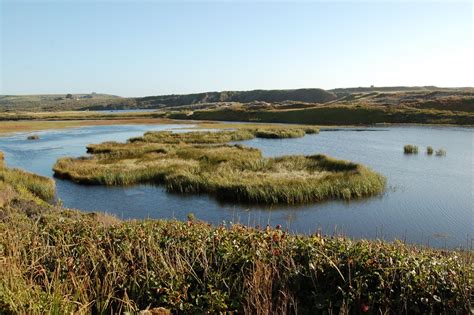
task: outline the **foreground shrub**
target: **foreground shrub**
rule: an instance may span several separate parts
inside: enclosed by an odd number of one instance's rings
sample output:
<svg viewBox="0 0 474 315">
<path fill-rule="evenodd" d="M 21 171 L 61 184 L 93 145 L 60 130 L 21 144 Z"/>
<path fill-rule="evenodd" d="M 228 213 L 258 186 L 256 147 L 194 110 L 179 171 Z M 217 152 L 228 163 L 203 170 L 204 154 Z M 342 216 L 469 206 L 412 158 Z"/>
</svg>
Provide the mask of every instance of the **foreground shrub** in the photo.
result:
<svg viewBox="0 0 474 315">
<path fill-rule="evenodd" d="M 65 312 L 115 313 L 140 310 L 149 307 L 164 307 L 178 313 L 216 313 L 220 312 L 294 314 L 357 313 L 361 310 L 372 313 L 468 313 L 473 282 L 469 255 L 410 247 L 399 242 L 389 243 L 378 241 L 354 241 L 340 237 L 302 236 L 290 235 L 279 229 L 261 229 L 247 228 L 238 225 L 214 228 L 200 222 L 155 221 L 151 220 L 126 222 L 105 226 L 86 216 L 63 212 L 42 215 L 40 219 L 23 226 L 0 226 L 0 249 L 4 258 L 0 272 L 0 311 L 23 312 Z"/>
<path fill-rule="evenodd" d="M 415 145 L 408 144 L 410 145 L 405 145 L 404 148 L 404 153 L 407 154 L 418 154 L 418 147 Z"/>
</svg>

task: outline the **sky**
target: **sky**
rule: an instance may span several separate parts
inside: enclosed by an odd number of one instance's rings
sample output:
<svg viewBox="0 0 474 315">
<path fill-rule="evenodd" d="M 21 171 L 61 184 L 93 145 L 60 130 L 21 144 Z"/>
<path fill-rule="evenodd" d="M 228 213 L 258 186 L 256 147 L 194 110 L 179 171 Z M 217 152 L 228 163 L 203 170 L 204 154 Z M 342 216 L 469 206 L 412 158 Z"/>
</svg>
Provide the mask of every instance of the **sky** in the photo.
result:
<svg viewBox="0 0 474 315">
<path fill-rule="evenodd" d="M 216 1 L 212 2 L 152 1 L 46 1 L 0 0 L 1 49 L 0 54 L 0 94 L 105 93 L 124 96 L 137 96 L 231 90 L 356 87 L 361 86 L 412 86 L 431 85 L 451 87 L 462 86 L 474 86 L 474 1 L 456 2 L 407 1 L 351 2 L 288 2 Z"/>
</svg>

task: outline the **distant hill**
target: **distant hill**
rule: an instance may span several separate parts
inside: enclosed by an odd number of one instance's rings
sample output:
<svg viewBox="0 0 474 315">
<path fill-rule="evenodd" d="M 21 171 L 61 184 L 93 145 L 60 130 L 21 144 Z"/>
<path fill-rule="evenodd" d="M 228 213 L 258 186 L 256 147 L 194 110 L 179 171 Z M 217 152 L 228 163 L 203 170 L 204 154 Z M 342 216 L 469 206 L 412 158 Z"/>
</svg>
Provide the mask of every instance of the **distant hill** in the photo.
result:
<svg viewBox="0 0 474 315">
<path fill-rule="evenodd" d="M 342 88 L 338 88 L 327 90 L 339 96 L 344 95 L 355 93 L 360 93 L 383 92 L 427 92 L 440 91 L 463 92 L 474 92 L 474 88 L 467 87 L 451 88 L 445 88 L 433 86 L 400 86 L 382 87 L 377 87 L 373 86 L 369 87 L 362 87 Z"/>
<path fill-rule="evenodd" d="M 134 100 L 113 95 L 103 94 L 91 93 L 89 94 L 49 94 L 27 95 L 0 95 L 0 111 L 56 111 L 79 110 L 91 106 L 103 106 L 101 107 L 115 106 L 119 105 L 123 107 L 136 105 Z"/>
<path fill-rule="evenodd" d="M 248 106 L 276 106 L 290 108 L 298 108 L 324 104 L 354 104 L 396 106 L 468 111 L 474 111 L 474 88 L 443 88 L 432 86 L 413 87 L 405 86 L 397 86 L 393 87 L 364 87 L 342 88 L 326 90 L 316 88 L 298 89 L 206 92 L 202 93 L 175 95 L 163 95 L 132 98 L 125 98 L 113 95 L 92 93 L 88 94 L 24 95 L 0 95 L 0 111 L 52 111 L 85 110 L 143 109 L 163 109 L 174 108 L 181 111 L 183 106 L 192 109 L 214 107 L 221 107 L 228 103 L 239 103 Z M 264 104 L 251 104 L 260 102 Z"/>
<path fill-rule="evenodd" d="M 156 107 L 160 106 L 168 107 L 184 105 L 189 105 L 203 103 L 226 102 L 234 102 L 245 103 L 257 101 L 272 102 L 291 101 L 295 101 L 313 103 L 323 103 L 337 99 L 336 94 L 321 89 L 313 88 L 310 89 L 275 90 L 230 91 L 200 93 L 195 94 L 177 95 L 150 96 L 136 99 L 138 107 Z"/>
</svg>

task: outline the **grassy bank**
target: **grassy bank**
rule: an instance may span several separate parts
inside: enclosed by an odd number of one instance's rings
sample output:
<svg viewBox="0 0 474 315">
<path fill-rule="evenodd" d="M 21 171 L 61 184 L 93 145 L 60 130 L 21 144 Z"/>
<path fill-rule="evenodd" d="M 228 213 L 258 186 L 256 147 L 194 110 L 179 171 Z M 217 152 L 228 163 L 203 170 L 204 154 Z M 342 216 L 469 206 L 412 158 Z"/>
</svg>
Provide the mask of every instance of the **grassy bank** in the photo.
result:
<svg viewBox="0 0 474 315">
<path fill-rule="evenodd" d="M 223 109 L 203 110 L 198 110 L 191 112 L 176 112 L 167 114 L 169 118 L 180 119 L 210 120 L 229 121 L 243 121 L 277 123 L 288 123 L 318 125 L 367 125 L 381 123 L 391 123 L 396 124 L 405 123 L 428 124 L 441 124 L 474 125 L 474 113 L 468 112 L 453 112 L 445 110 L 423 109 L 404 107 L 371 106 L 355 105 L 325 105 L 308 108 L 284 110 L 271 109 L 261 110 L 251 110 L 240 106 L 228 107 Z"/>
<path fill-rule="evenodd" d="M 290 128 L 244 129 L 231 131 L 174 133 L 168 132 L 147 132 L 144 136 L 130 139 L 128 143 L 107 142 L 102 144 L 88 146 L 88 152 L 94 155 L 90 158 L 63 158 L 57 161 L 54 167 L 55 176 L 72 180 L 82 184 L 127 185 L 142 183 L 163 184 L 169 192 L 184 193 L 207 193 L 223 200 L 231 201 L 270 204 L 292 204 L 314 202 L 330 199 L 350 199 L 366 197 L 381 193 L 386 185 L 384 177 L 359 164 L 333 159 L 322 155 L 304 156 L 287 156 L 275 158 L 264 158 L 259 150 L 238 145 L 228 145 L 227 142 L 245 140 L 255 137 L 290 137 L 303 136 L 305 132 L 314 133 L 316 128 Z"/>
<path fill-rule="evenodd" d="M 178 313 L 207 313 L 230 312 L 257 314 L 400 313 L 469 313 L 473 283 L 472 252 L 453 252 L 412 247 L 399 242 L 368 241 L 318 235 L 302 236 L 289 234 L 279 228 L 247 228 L 239 225 L 214 227 L 191 218 L 188 222 L 160 220 L 128 221 L 121 222 L 113 217 L 92 213 L 87 214 L 50 205 L 25 181 L 20 183 L 14 177 L 0 177 L 0 303 L 0 313 L 56 314 L 75 313 L 93 313 L 98 314 L 132 312 L 159 307 Z M 35 182 L 36 176 L 21 173 Z M 20 172 L 6 168 L 6 172 Z"/>
<path fill-rule="evenodd" d="M 32 194 L 36 198 L 40 198 L 37 200 L 42 200 L 50 202 L 53 201 L 55 193 L 55 185 L 52 179 L 34 174 L 18 169 L 11 169 L 6 167 L 4 163 L 4 156 L 3 152 L 0 152 L 0 182 L 7 183 L 16 190 L 24 194 Z M 7 192 L 6 194 L 0 197 L 0 199 L 3 197 L 8 199 L 9 195 Z M 0 200 L 0 205 L 7 201 L 3 200 Z"/>
</svg>

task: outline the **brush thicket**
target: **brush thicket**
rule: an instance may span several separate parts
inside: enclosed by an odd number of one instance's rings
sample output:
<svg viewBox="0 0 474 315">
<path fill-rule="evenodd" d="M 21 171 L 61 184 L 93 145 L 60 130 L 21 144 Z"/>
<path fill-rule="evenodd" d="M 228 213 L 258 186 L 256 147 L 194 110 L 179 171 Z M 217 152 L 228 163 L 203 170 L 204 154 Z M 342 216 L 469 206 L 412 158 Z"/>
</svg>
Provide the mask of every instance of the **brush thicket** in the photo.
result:
<svg viewBox="0 0 474 315">
<path fill-rule="evenodd" d="M 471 253 L 441 251 L 411 247 L 400 242 L 391 243 L 380 241 L 352 240 L 341 237 L 292 235 L 279 229 L 246 228 L 242 226 L 212 227 L 191 217 L 187 223 L 170 220 L 137 220 L 121 222 L 98 214 L 82 214 L 75 211 L 53 208 L 37 212 L 16 208 L 19 202 L 10 202 L 6 216 L 0 216 L 0 252 L 2 256 L 0 272 L 0 313 L 48 314 L 90 313 L 95 314 L 136 313 L 144 309 L 162 307 L 175 313 L 201 314 L 205 313 L 296 314 L 358 313 L 362 309 L 374 313 L 468 313 L 473 282 Z"/>
</svg>

